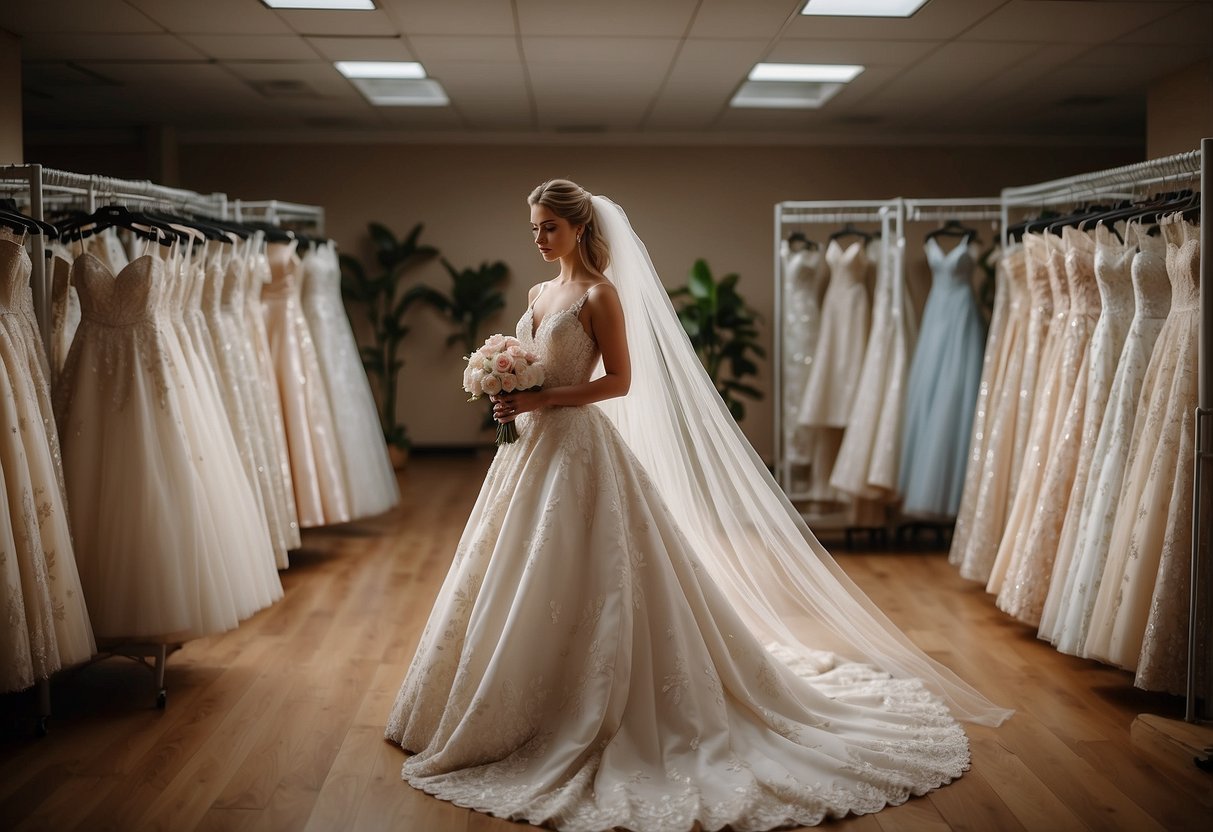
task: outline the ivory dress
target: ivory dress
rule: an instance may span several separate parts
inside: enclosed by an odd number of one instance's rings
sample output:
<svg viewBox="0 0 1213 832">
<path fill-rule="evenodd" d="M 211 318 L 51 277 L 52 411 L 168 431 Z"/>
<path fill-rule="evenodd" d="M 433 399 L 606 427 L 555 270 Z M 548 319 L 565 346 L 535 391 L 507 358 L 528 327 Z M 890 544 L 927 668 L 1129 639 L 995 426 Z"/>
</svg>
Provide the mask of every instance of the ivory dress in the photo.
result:
<svg viewBox="0 0 1213 832">
<path fill-rule="evenodd" d="M 1058 620 L 1051 637 L 1059 651 L 1083 656 L 1093 609 L 1105 569 L 1142 387 L 1155 345 L 1170 309 L 1171 288 L 1166 269 L 1166 244 L 1161 238 L 1142 233 L 1134 234 L 1138 251 L 1133 257 L 1130 271 L 1133 287 L 1134 314 L 1117 365 L 1093 456 L 1073 555 L 1058 600 Z M 1050 593 L 1060 591 L 1051 585 Z"/>
<path fill-rule="evenodd" d="M 1087 393 L 1090 342 L 1100 315 L 1100 297 L 1094 269 L 1095 246 L 1094 237 L 1071 226 L 1062 230 L 1066 249 L 1064 265 L 1070 304 L 1057 371 L 1059 375 L 1048 455 L 1039 492 L 1023 542 L 1018 548 L 997 601 L 998 606 L 1013 617 L 1032 625 L 1038 625 L 1053 570 L 1053 563 L 1078 462 Z"/>
<path fill-rule="evenodd" d="M 1134 313 L 1131 267 L 1136 250 L 1136 233 L 1140 226 L 1131 224 L 1121 232 L 1126 240 L 1123 244 L 1108 227 L 1100 225 L 1096 227 L 1095 275 L 1100 295 L 1100 315 L 1091 339 L 1086 372 L 1086 398 L 1082 406 L 1083 417 L 1072 487 L 1066 502 L 1065 514 L 1058 540 L 1047 594 L 1041 615 L 1039 634 L 1041 638 L 1053 640 L 1057 626 L 1066 579 L 1072 565 L 1086 501 L 1086 492 L 1100 431 L 1119 361 Z"/>
<path fill-rule="evenodd" d="M 316 347 L 301 305 L 302 264 L 293 241 L 289 244 L 270 244 L 267 255 L 273 279 L 262 287 L 261 296 L 269 345 L 277 382 L 291 467 L 299 523 L 303 528 L 347 522 L 351 519 L 346 476 L 337 441 L 332 409 L 316 352 Z"/>
<path fill-rule="evenodd" d="M 910 368 L 903 432 L 899 481 L 904 514 L 938 518 L 954 518 L 959 510 L 974 409 L 981 378 L 986 327 L 970 282 L 974 263 L 967 239 L 945 253 L 934 236 L 926 242 L 927 257 L 932 271 L 932 287 L 925 306 L 918 341 Z"/>
<path fill-rule="evenodd" d="M 1177 693 L 1182 691 L 1186 673 L 1188 572 L 1190 568 L 1193 466 L 1193 413 L 1196 402 L 1199 308 L 1199 227 L 1180 221 L 1161 223 L 1167 245 L 1166 266 L 1171 285 L 1171 306 L 1144 378 L 1104 574 L 1097 597 L 1084 650 L 1086 655 L 1138 672 L 1137 685 Z M 1138 667 L 1143 656 L 1149 661 Z"/>
<path fill-rule="evenodd" d="M 341 274 L 336 252 L 332 245 L 323 244 L 307 253 L 303 259 L 302 307 L 314 342 L 323 381 L 332 409 L 338 454 L 342 462 L 351 519 L 378 515 L 397 504 L 399 496 L 395 473 L 389 458 L 376 405 L 341 295 Z"/>
<path fill-rule="evenodd" d="M 828 270 L 823 268 L 823 254 L 820 249 L 794 248 L 786 240 L 781 243 L 781 259 L 783 267 L 783 338 L 783 418 L 787 460 L 794 464 L 803 465 L 811 461 L 812 446 L 811 429 L 798 425 L 798 416 L 815 357 L 821 324 L 821 306 L 822 286 L 828 279 Z"/>
<path fill-rule="evenodd" d="M 63 667 L 88 660 L 96 649 L 77 570 L 65 499 L 58 437 L 46 378 L 47 362 L 34 320 L 30 282 L 32 266 L 24 245 L 0 231 L 0 477 L 6 498 L 0 505 L 0 585 L 5 613 L 0 623 L 0 693 L 25 689 Z"/>
<path fill-rule="evenodd" d="M 686 832 L 697 822 L 707 829 L 761 830 L 876 810 L 959 777 L 968 764 L 967 740 L 944 706 L 914 680 L 893 680 L 860 665 L 847 664 L 805 680 L 756 642 L 700 564 L 648 475 L 599 406 L 547 408 L 518 418 L 520 441 L 499 447 L 390 716 L 385 736 L 411 753 L 402 766 L 405 781 L 434 795 L 490 814 L 588 832 L 620 827 L 647 832 Z M 547 365 L 547 387 L 585 383 L 599 356 L 578 317 L 585 298 L 536 322 L 530 308 L 518 322 L 517 337 Z"/>
</svg>

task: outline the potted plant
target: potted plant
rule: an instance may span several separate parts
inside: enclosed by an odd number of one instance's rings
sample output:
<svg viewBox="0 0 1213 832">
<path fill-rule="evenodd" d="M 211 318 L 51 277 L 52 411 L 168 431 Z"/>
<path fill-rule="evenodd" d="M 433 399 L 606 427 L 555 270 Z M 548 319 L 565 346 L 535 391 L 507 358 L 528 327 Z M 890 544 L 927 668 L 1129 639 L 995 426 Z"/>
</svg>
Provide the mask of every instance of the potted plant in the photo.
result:
<svg viewBox="0 0 1213 832">
<path fill-rule="evenodd" d="M 760 317 L 745 302 L 737 290 L 738 275 L 734 273 L 715 280 L 705 260 L 699 258 L 691 268 L 687 286 L 668 292 L 671 298 L 687 298 L 688 302 L 677 309 L 678 316 L 699 358 L 736 421 L 744 419 L 745 405 L 738 397 L 742 396 L 757 400 L 762 399 L 762 392 L 742 379 L 757 374 L 758 368 L 751 356 L 764 357 L 766 352 L 757 341 L 755 322 Z"/>
<path fill-rule="evenodd" d="M 399 373 L 404 363 L 400 356 L 400 348 L 409 331 L 403 320 L 408 310 L 424 294 L 416 291 L 418 287 L 406 290 L 403 285 L 404 275 L 439 254 L 438 249 L 418 242 L 424 224 L 418 223 L 402 240 L 381 223 L 369 222 L 368 230 L 375 252 L 376 271 L 373 275 L 356 259 L 343 253 L 340 257 L 343 295 L 347 300 L 362 307 L 370 326 L 372 342 L 361 347 L 362 362 L 378 395 L 381 426 L 394 463 L 401 468 L 411 445 L 406 428 L 397 417 L 397 393 Z"/>
</svg>

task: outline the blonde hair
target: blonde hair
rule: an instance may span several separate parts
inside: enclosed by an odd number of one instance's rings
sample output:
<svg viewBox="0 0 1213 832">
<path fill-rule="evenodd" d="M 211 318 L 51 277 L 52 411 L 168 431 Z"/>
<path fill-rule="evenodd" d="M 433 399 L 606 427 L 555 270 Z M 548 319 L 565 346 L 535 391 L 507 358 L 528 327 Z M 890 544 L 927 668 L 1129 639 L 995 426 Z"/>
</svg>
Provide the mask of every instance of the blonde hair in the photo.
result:
<svg viewBox="0 0 1213 832">
<path fill-rule="evenodd" d="M 533 190 L 527 200 L 530 206 L 541 204 L 571 224 L 585 226 L 578 245 L 583 262 L 593 272 L 604 278 L 609 261 L 609 252 L 607 244 L 597 226 L 591 194 L 576 183 L 565 179 L 552 179 L 544 182 Z"/>
</svg>

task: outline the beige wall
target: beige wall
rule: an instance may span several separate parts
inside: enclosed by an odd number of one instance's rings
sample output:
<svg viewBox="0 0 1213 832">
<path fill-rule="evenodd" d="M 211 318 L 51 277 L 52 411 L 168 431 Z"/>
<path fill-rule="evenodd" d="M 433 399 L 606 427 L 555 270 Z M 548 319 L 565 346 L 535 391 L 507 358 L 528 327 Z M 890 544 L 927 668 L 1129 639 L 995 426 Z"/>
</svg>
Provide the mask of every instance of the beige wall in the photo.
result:
<svg viewBox="0 0 1213 832">
<path fill-rule="evenodd" d="M 1205 61 L 1155 81 L 1148 90 L 1147 153 L 1150 159 L 1198 148 L 1202 138 L 1213 137 L 1213 61 Z"/>
<path fill-rule="evenodd" d="M 530 240 L 525 195 L 546 177 L 566 176 L 623 204 L 668 287 L 681 283 L 694 259 L 704 256 L 717 275 L 738 271 L 743 292 L 770 324 L 773 301 L 773 204 L 786 199 L 910 197 L 996 195 L 999 188 L 1139 160 L 1140 150 L 1069 148 L 974 148 L 683 147 L 312 145 L 278 146 L 184 145 L 180 154 L 182 186 L 205 192 L 217 190 L 245 198 L 277 198 L 326 206 L 329 232 L 347 252 L 365 257 L 365 222 L 378 219 L 401 234 L 420 220 L 427 224 L 421 240 L 436 246 L 458 267 L 500 258 L 511 266 L 507 311 L 483 333 L 512 330 L 531 284 L 553 277 L 553 269 L 538 258 Z M 408 343 L 401 413 L 418 445 L 458 445 L 477 441 L 480 409 L 463 403 L 458 348 L 444 348 L 445 325 L 427 310 L 416 310 Z M 767 398 L 751 406 L 743 427 L 762 456 L 772 456 L 773 414 L 768 364 L 759 383 Z M 445 285 L 446 274 L 436 262 L 419 276 L 435 285 Z"/>
<path fill-rule="evenodd" d="M 19 164 L 23 162 L 23 147 L 21 77 L 21 54 L 19 38 L 0 28 L 0 164 Z"/>
</svg>

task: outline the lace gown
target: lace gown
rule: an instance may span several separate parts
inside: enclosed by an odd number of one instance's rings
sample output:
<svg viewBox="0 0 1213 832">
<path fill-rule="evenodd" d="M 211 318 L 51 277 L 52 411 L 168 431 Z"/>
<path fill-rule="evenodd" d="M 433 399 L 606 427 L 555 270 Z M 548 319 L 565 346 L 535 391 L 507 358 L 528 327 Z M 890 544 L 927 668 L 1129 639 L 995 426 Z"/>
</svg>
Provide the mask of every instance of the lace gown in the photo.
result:
<svg viewBox="0 0 1213 832">
<path fill-rule="evenodd" d="M 1100 314 L 1091 338 L 1086 371 L 1086 386 L 1073 480 L 1069 496 L 1065 500 L 1065 514 L 1057 541 L 1053 567 L 1041 615 L 1039 637 L 1053 641 L 1056 633 L 1066 579 L 1070 571 L 1080 533 L 1088 483 L 1098 440 L 1121 353 L 1133 318 L 1134 304 L 1131 277 L 1131 266 L 1136 250 L 1136 232 L 1140 225 L 1129 225 L 1123 231 L 1125 245 L 1104 224 L 1096 227 L 1096 248 L 1094 258 L 1094 270 L 1100 297 Z M 1078 388 L 1071 408 L 1079 407 Z"/>
<path fill-rule="evenodd" d="M 915 334 L 909 301 L 896 269 L 891 262 L 892 252 L 881 258 L 882 247 L 877 246 L 878 267 L 876 271 L 872 324 L 855 395 L 856 402 L 830 480 L 831 486 L 847 494 L 870 500 L 891 501 L 896 499 L 901 445 L 900 427 L 902 422 L 909 362 Z"/>
<path fill-rule="evenodd" d="M 1137 672 L 1136 685 L 1182 693 L 1186 676 L 1188 589 L 1191 550 L 1193 463 L 1193 415 L 1196 404 L 1199 312 L 1199 228 L 1179 220 L 1161 224 L 1167 243 L 1166 268 L 1172 287 L 1170 311 L 1160 334 L 1144 379 L 1105 571 L 1093 611 L 1085 654 Z"/>
<path fill-rule="evenodd" d="M 1060 589 L 1051 585 L 1050 594 L 1060 591 L 1057 622 L 1050 638 L 1061 652 L 1082 656 L 1092 613 L 1105 568 L 1142 386 L 1152 354 L 1170 307 L 1171 289 L 1166 270 L 1165 245 L 1161 238 L 1140 234 L 1130 270 L 1133 288 L 1133 316 L 1117 365 L 1088 475 L 1073 557 Z"/>
<path fill-rule="evenodd" d="M 385 737 L 413 753 L 402 766 L 405 781 L 432 794 L 481 811 L 570 830 L 688 831 L 697 821 L 708 829 L 757 830 L 876 810 L 959 777 L 968 764 L 967 738 L 942 705 L 915 680 L 893 680 L 861 665 L 843 665 L 806 680 L 772 657 L 749 633 L 700 565 L 647 475 L 600 407 L 549 408 L 519 418 L 520 441 L 498 449 L 389 718 Z M 545 316 L 536 329 L 531 309 L 518 322 L 518 338 L 546 362 L 549 387 L 589 380 L 598 355 L 578 318 L 584 297 L 570 308 Z"/>
<path fill-rule="evenodd" d="M 27 688 L 61 668 L 87 660 L 96 650 L 76 564 L 66 508 L 58 438 L 46 377 L 47 363 L 34 321 L 30 283 L 31 263 L 23 245 L 0 234 L 0 479 L 7 499 L 0 503 L 0 590 L 4 613 L 0 627 L 0 694 Z"/>
<path fill-rule="evenodd" d="M 935 518 L 954 518 L 959 510 L 965 475 L 966 458 L 981 375 L 986 328 L 972 289 L 971 276 L 974 262 L 966 240 L 945 253 L 934 236 L 926 242 L 927 257 L 932 271 L 932 285 L 923 314 L 920 334 L 910 369 L 903 433 L 899 481 L 904 513 Z"/>
<path fill-rule="evenodd" d="M 828 271 L 823 268 L 823 256 L 820 249 L 793 249 L 785 239 L 781 246 L 784 285 L 783 414 L 787 460 L 802 465 L 810 463 L 812 449 L 811 430 L 797 424 L 800 407 L 816 353 L 816 346 L 821 324 L 821 305 L 822 286 L 828 277 Z"/>
<path fill-rule="evenodd" d="M 1032 625 L 1038 625 L 1052 574 L 1054 559 L 1077 467 L 1087 395 L 1089 354 L 1091 339 L 1100 314 L 1101 303 L 1094 268 L 1095 244 L 1092 235 L 1067 226 L 1063 231 L 1067 288 L 1070 304 L 1058 369 L 1061 376 L 1052 419 L 1053 429 L 1040 489 L 1027 531 L 1010 568 L 1010 574 L 997 599 L 998 606 L 1013 617 Z"/>
<path fill-rule="evenodd" d="M 344 472 L 351 520 L 380 514 L 397 504 L 399 497 L 395 473 L 388 455 L 376 405 L 341 295 L 341 275 L 336 250 L 330 245 L 323 245 L 308 252 L 303 261 L 302 307 L 314 341 L 321 374 L 332 408 L 336 442 Z"/>
<path fill-rule="evenodd" d="M 962 497 L 955 525 L 949 557 L 951 563 L 961 567 L 964 575 L 972 544 L 982 537 L 986 523 L 1001 526 L 1009 483 L 1007 471 L 1010 466 L 1014 435 L 1014 407 L 1007 407 L 1010 391 L 1017 392 L 1022 369 L 1028 322 L 1028 304 L 1024 270 L 1025 254 L 1022 245 L 1016 245 L 1005 253 L 998 263 L 994 309 L 983 361 L 982 379 L 979 387 Z M 987 510 L 978 515 L 978 504 L 984 489 L 996 488 L 996 494 L 986 496 Z M 990 516 L 997 509 L 997 517 Z"/>
</svg>

